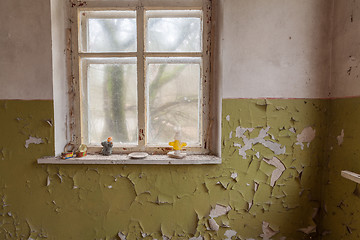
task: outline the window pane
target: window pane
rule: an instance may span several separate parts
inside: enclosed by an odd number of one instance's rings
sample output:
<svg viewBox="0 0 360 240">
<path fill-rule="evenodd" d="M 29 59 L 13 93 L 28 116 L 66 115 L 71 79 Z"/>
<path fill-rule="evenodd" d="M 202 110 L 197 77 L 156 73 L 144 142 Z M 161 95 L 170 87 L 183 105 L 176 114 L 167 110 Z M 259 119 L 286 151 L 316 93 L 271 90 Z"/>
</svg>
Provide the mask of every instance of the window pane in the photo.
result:
<svg viewBox="0 0 360 240">
<path fill-rule="evenodd" d="M 195 10 L 179 11 L 181 10 L 165 11 L 158 10 L 156 11 L 146 11 L 147 20 L 146 51 L 153 52 L 201 52 L 201 37 L 202 33 L 201 28 L 201 11 Z"/>
<path fill-rule="evenodd" d="M 199 129 L 200 119 L 200 75 L 200 59 L 194 58 L 192 59 L 183 59 L 186 61 L 176 61 L 172 62 L 171 59 L 164 59 L 164 63 L 159 59 L 148 59 L 147 64 L 147 101 L 148 107 L 147 111 L 148 127 L 147 140 L 149 145 L 166 145 L 174 139 L 175 132 L 175 128 L 181 127 L 182 140 L 194 145 L 200 145 Z"/>
<path fill-rule="evenodd" d="M 82 52 L 135 52 L 137 47 L 136 34 L 136 17 L 135 11 L 81 11 L 81 37 L 82 39 L 80 48 Z"/>
<path fill-rule="evenodd" d="M 82 120 L 84 141 L 88 144 L 98 144 L 106 139 L 112 135 L 114 143 L 131 144 L 137 144 L 137 87 L 136 58 L 116 59 L 83 59 L 82 62 Z"/>
</svg>

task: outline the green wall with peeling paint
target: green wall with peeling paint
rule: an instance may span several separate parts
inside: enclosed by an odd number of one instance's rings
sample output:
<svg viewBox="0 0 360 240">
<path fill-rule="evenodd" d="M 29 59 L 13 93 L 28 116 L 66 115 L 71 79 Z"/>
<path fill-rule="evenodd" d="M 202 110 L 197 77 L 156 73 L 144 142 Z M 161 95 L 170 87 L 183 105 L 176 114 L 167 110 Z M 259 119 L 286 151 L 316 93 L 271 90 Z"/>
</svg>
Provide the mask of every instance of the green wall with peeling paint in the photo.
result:
<svg viewBox="0 0 360 240">
<path fill-rule="evenodd" d="M 331 101 L 330 115 L 329 120 L 329 139 L 325 152 L 327 156 L 326 163 L 324 192 L 324 215 L 322 223 L 322 228 L 325 235 L 323 239 L 332 240 L 347 239 L 345 240 L 360 239 L 360 189 L 356 183 L 344 178 L 340 174 L 341 170 L 348 170 L 353 172 L 360 173 L 360 129 L 359 125 L 360 113 L 360 98 L 347 98 L 345 99 L 336 99 Z M 340 136 L 343 129 L 343 137 Z"/>
<path fill-rule="evenodd" d="M 284 100 L 224 99 L 223 103 L 222 124 L 222 164 L 213 166 L 162 166 L 140 165 L 136 166 L 116 165 L 83 166 L 37 165 L 36 158 L 54 154 L 53 101 L 18 101 L 14 100 L 0 101 L 0 232 L 0 239 L 119 239 L 125 235 L 128 239 L 161 239 L 165 236 L 177 239 L 225 239 L 234 235 L 241 239 L 308 239 L 317 235 L 311 231 L 319 224 L 321 214 L 322 177 L 326 155 L 323 150 L 326 142 L 329 100 L 291 99 Z M 315 139 L 302 135 L 304 129 L 315 130 Z M 41 144 L 30 143 L 25 147 L 26 141 L 31 137 L 43 140 Z M 245 148 L 245 156 L 240 155 Z M 277 174 L 278 178 L 271 180 Z"/>
</svg>

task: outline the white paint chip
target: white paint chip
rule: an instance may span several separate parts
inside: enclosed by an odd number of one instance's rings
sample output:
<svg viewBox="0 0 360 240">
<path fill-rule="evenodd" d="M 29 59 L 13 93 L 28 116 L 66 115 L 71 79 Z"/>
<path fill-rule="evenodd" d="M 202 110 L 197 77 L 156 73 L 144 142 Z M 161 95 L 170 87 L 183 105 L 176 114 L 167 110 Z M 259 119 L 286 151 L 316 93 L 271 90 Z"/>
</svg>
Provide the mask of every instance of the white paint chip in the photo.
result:
<svg viewBox="0 0 360 240">
<path fill-rule="evenodd" d="M 230 115 L 227 115 L 226 118 L 227 121 L 230 121 Z"/>
<path fill-rule="evenodd" d="M 262 234 L 259 236 L 263 238 L 263 240 L 270 240 L 270 238 L 276 234 L 278 233 L 272 229 L 271 228 L 269 223 L 264 221 L 263 220 L 262 228 L 263 234 Z"/>
<path fill-rule="evenodd" d="M 25 147 L 28 148 L 30 144 L 40 144 L 44 143 L 42 139 L 40 138 L 38 138 L 30 136 L 29 139 L 27 139 L 25 143 Z"/>
<path fill-rule="evenodd" d="M 232 240 L 230 239 L 234 236 L 236 236 L 237 232 L 233 230 L 227 230 L 224 234 L 227 238 L 224 240 Z"/>
<path fill-rule="evenodd" d="M 61 184 L 63 182 L 63 178 L 62 177 L 58 172 L 57 175 L 59 177 Z"/>
<path fill-rule="evenodd" d="M 294 144 L 299 145 L 300 145 L 302 150 L 304 149 L 304 144 L 302 143 L 307 143 L 307 147 L 309 147 L 311 142 L 314 140 L 316 134 L 316 130 L 309 126 L 309 127 L 304 128 L 302 132 L 301 133 L 297 135 L 297 143 Z"/>
<path fill-rule="evenodd" d="M 259 185 L 257 182 L 254 182 L 254 191 L 255 193 L 258 189 Z"/>
<path fill-rule="evenodd" d="M 238 175 L 236 172 L 235 172 L 231 174 L 231 178 L 235 180 L 236 180 L 236 179 Z"/>
<path fill-rule="evenodd" d="M 49 175 L 47 178 L 47 185 L 45 186 L 49 186 L 51 182 L 50 179 Z"/>
<path fill-rule="evenodd" d="M 292 128 L 289 128 L 289 131 L 293 133 L 296 133 L 296 131 L 294 127 L 290 127 Z"/>
<path fill-rule="evenodd" d="M 193 237 L 188 240 L 203 240 L 203 237 L 201 236 L 197 237 Z"/>
<path fill-rule="evenodd" d="M 126 240 L 126 236 L 121 232 L 120 233 L 119 231 L 118 236 L 121 240 Z"/>
<path fill-rule="evenodd" d="M 253 204 L 253 201 L 249 202 L 248 203 L 248 210 L 249 212 Z"/>
<path fill-rule="evenodd" d="M 344 129 L 342 129 L 341 133 L 338 137 L 337 135 L 337 141 L 339 146 L 342 145 L 344 138 Z"/>
<path fill-rule="evenodd" d="M 214 219 L 210 218 L 212 219 L 209 219 L 209 226 L 211 230 L 218 231 L 219 230 L 219 226 Z"/>
<path fill-rule="evenodd" d="M 278 158 L 274 157 L 270 160 L 263 158 L 265 159 L 263 159 L 266 163 L 275 167 L 277 168 L 272 172 L 271 176 L 270 185 L 272 187 L 274 187 L 275 183 L 280 177 L 285 170 L 285 166 L 284 165 Z"/>
<path fill-rule="evenodd" d="M 214 218 L 227 214 L 231 209 L 231 207 L 229 206 L 226 207 L 222 205 L 217 204 L 210 212 L 209 216 L 212 218 Z"/>
<path fill-rule="evenodd" d="M 285 146 L 281 147 L 281 144 L 271 141 L 263 139 L 268 136 L 269 136 L 268 131 L 270 130 L 270 126 L 265 129 L 261 129 L 258 136 L 255 138 L 249 139 L 244 135 L 247 131 L 251 132 L 255 129 L 253 128 L 243 128 L 239 126 L 239 127 L 236 128 L 236 137 L 241 138 L 242 138 L 243 142 L 244 142 L 244 146 L 238 143 L 234 143 L 234 146 L 239 148 L 239 155 L 246 159 L 246 151 L 251 149 L 254 145 L 259 143 L 266 147 L 275 153 L 276 155 L 285 154 L 286 150 Z"/>
</svg>

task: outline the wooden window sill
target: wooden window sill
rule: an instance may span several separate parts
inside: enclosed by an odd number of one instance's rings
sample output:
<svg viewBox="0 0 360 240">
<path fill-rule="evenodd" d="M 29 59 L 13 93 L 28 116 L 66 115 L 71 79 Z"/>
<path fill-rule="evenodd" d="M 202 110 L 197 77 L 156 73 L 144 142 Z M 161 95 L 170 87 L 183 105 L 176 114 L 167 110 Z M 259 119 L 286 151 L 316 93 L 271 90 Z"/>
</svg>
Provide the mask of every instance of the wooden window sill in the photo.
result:
<svg viewBox="0 0 360 240">
<path fill-rule="evenodd" d="M 84 157 L 78 158 L 62 159 L 59 157 L 44 157 L 37 160 L 38 164 L 47 164 L 70 165 L 85 165 L 92 164 L 101 165 L 110 164 L 114 165 L 119 164 L 135 164 L 146 165 L 150 164 L 155 165 L 198 165 L 217 164 L 221 164 L 221 157 L 216 156 L 212 155 L 188 155 L 184 158 L 180 159 L 172 158 L 166 155 L 150 155 L 144 158 L 140 159 L 135 159 L 131 158 L 127 155 L 123 154 L 114 154 L 109 156 L 97 155 L 89 155 Z"/>
</svg>

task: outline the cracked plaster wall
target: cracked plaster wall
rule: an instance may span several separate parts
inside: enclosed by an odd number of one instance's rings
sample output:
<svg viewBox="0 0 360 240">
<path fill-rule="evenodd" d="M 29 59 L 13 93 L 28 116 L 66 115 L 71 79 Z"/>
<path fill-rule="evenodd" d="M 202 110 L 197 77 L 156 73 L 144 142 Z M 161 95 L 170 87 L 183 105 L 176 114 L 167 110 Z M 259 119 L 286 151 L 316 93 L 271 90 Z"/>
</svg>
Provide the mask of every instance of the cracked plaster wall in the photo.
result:
<svg viewBox="0 0 360 240">
<path fill-rule="evenodd" d="M 327 102 L 319 100 L 244 100 L 223 100 L 222 135 L 222 148 L 223 164 L 214 166 L 72 166 L 36 165 L 36 158 L 53 154 L 53 127 L 51 123 L 53 115 L 52 101 L 16 101 L 6 100 L 0 101 L 1 124 L 0 193 L 2 203 L 0 207 L 0 239 L 18 239 L 168 239 L 226 239 L 230 237 L 242 239 L 306 239 L 314 235 L 313 231 L 319 219 L 318 211 L 321 199 L 321 185 L 317 178 L 321 173 L 323 155 L 322 148 L 324 132 L 326 128 L 323 122 L 326 115 Z M 315 138 L 303 138 L 304 149 L 298 143 L 298 136 L 310 125 L 316 132 Z M 239 153 L 239 149 L 245 146 L 246 141 L 250 146 L 246 151 L 246 159 Z"/>
</svg>

